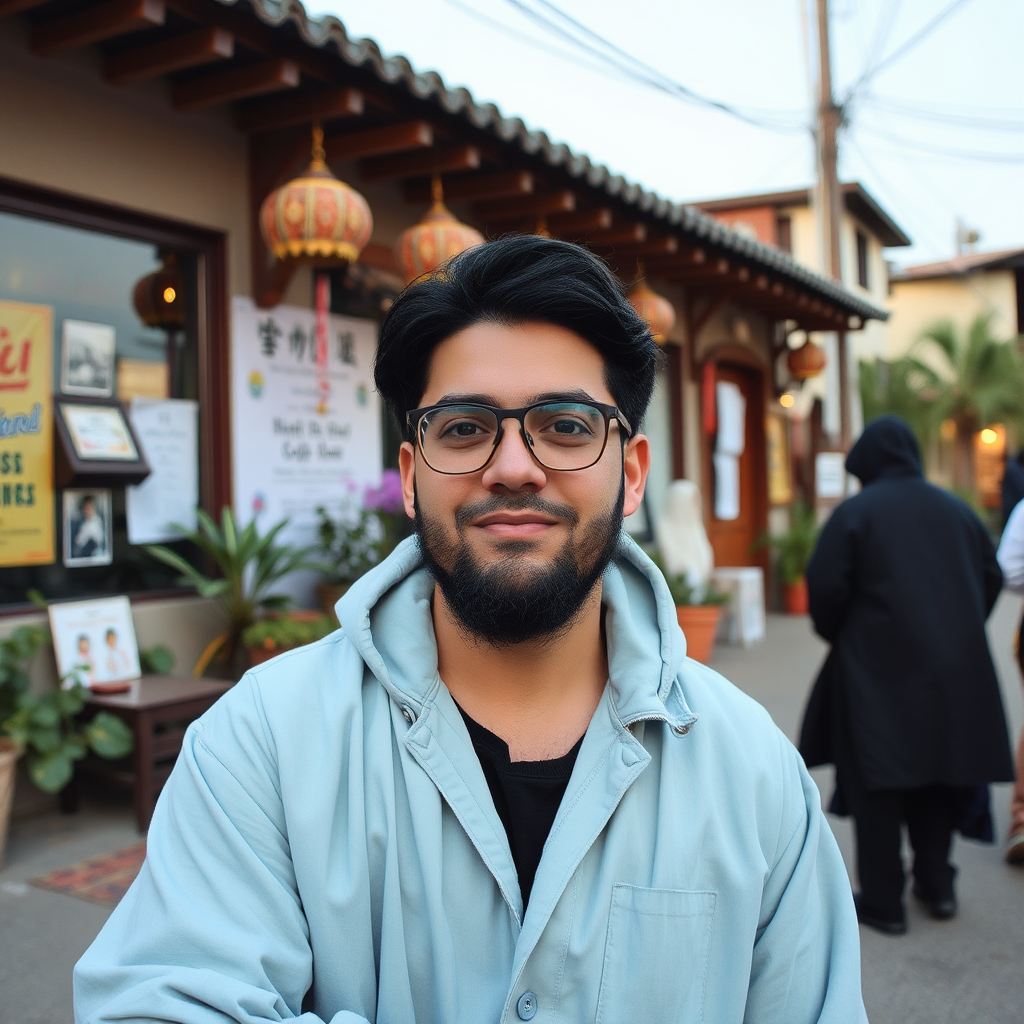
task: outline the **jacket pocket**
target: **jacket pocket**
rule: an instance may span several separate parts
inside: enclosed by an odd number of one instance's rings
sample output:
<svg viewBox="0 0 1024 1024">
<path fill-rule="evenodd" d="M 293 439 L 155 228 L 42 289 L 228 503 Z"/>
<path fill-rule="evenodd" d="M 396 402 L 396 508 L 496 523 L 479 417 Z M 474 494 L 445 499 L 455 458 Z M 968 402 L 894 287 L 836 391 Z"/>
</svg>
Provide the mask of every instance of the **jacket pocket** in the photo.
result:
<svg viewBox="0 0 1024 1024">
<path fill-rule="evenodd" d="M 597 1013 L 596 1024 L 628 1024 L 633 1021 L 648 1024 L 698 1024 L 704 1020 L 705 991 L 716 897 L 715 892 L 641 888 L 624 884 L 614 885 Z"/>
</svg>

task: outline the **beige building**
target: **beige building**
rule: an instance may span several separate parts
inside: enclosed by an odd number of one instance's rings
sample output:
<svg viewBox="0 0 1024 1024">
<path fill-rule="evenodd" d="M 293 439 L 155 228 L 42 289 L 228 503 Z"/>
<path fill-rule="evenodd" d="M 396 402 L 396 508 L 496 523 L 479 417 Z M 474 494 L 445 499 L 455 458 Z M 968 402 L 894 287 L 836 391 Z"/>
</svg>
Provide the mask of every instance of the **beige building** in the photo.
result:
<svg viewBox="0 0 1024 1024">
<path fill-rule="evenodd" d="M 891 316 L 887 324 L 886 345 L 883 357 L 890 360 L 906 354 L 922 332 L 939 320 L 949 318 L 962 330 L 982 313 L 992 315 L 992 331 L 996 337 L 1011 338 L 1024 332 L 1024 248 L 985 253 L 968 253 L 949 260 L 907 267 L 890 274 L 890 293 L 887 303 Z"/>
</svg>

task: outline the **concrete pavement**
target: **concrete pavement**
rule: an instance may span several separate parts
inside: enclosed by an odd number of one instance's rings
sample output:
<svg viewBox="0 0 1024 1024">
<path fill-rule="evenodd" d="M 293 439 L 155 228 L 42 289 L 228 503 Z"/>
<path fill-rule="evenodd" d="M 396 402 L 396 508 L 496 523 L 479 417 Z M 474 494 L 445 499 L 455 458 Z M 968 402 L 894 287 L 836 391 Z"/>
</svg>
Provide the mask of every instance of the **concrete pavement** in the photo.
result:
<svg viewBox="0 0 1024 1024">
<path fill-rule="evenodd" d="M 1006 1024 L 1020 1019 L 1024 1000 L 1024 872 L 1004 865 L 1001 847 L 958 840 L 954 856 L 961 869 L 958 886 L 962 911 L 952 923 L 930 921 L 910 899 L 910 933 L 893 939 L 862 928 L 864 991 L 871 1024 Z M 70 817 L 54 814 L 16 822 L 8 848 L 7 867 L 0 874 L 0 1024 L 68 1024 L 71 1016 L 71 968 L 108 916 L 107 909 L 25 885 L 25 879 L 137 842 L 130 806 L 116 796 L 88 801 L 82 813 Z M 824 655 L 825 646 L 813 636 L 807 619 L 770 616 L 767 641 L 751 649 L 717 648 L 713 666 L 762 703 L 787 735 L 794 737 L 807 693 Z M 990 622 L 990 636 L 1013 729 L 1019 729 L 1024 718 L 1021 689 L 1010 643 L 1020 614 L 1020 599 L 1003 595 Z M 993 803 L 1000 837 L 1006 828 L 1009 786 L 993 786 Z M 852 866 L 852 834 L 848 820 L 830 819 L 848 866 Z M 831 769 L 813 772 L 826 801 L 831 793 Z"/>
</svg>

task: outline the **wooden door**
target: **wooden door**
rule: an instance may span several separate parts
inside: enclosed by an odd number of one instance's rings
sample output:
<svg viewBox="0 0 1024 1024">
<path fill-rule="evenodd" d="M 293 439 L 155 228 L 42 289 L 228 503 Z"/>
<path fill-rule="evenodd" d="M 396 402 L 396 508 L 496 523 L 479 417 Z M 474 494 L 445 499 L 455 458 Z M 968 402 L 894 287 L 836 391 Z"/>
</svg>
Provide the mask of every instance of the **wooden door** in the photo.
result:
<svg viewBox="0 0 1024 1024">
<path fill-rule="evenodd" d="M 739 501 L 736 519 L 718 519 L 715 514 L 716 483 L 714 459 L 717 435 L 705 438 L 704 465 L 704 485 L 707 532 L 714 551 L 716 566 L 766 566 L 765 550 L 755 548 L 755 544 L 766 528 L 767 511 L 767 484 L 764 421 L 764 372 L 751 366 L 723 362 L 715 365 L 716 381 L 728 381 L 738 387 L 745 401 L 744 432 L 744 449 L 738 460 Z"/>
</svg>

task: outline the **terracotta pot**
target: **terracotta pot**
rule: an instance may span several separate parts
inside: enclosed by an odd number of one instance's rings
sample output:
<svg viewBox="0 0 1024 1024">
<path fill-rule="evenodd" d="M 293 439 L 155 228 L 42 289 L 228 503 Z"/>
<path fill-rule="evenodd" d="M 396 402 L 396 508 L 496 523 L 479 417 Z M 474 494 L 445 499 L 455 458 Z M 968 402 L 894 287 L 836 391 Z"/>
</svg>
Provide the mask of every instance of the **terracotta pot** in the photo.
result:
<svg viewBox="0 0 1024 1024">
<path fill-rule="evenodd" d="M 336 616 L 335 609 L 335 604 L 347 591 L 352 583 L 334 584 L 319 583 L 315 588 L 320 607 L 325 615 Z"/>
<path fill-rule="evenodd" d="M 809 610 L 807 586 L 805 577 L 801 576 L 797 582 L 792 584 L 782 583 L 782 589 L 783 601 L 785 610 L 788 614 L 799 615 L 807 615 Z"/>
<path fill-rule="evenodd" d="M 705 664 L 709 663 L 722 609 L 722 605 L 692 605 L 676 607 L 678 621 L 684 633 L 687 644 L 687 656 Z"/>
<path fill-rule="evenodd" d="M 245 650 L 248 657 L 249 667 L 254 667 L 284 652 L 303 644 L 284 646 L 272 643 L 270 647 L 265 644 L 254 646 L 247 646 Z M 330 614 L 334 611 L 332 607 L 331 612 L 322 612 L 318 610 L 292 610 L 284 613 L 285 617 L 293 621 L 304 622 L 313 622 L 322 618 L 324 614 Z"/>
<path fill-rule="evenodd" d="M 11 810 L 14 795 L 17 761 L 23 752 L 23 747 L 8 737 L 0 737 L 0 870 L 4 865 L 4 856 Z"/>
</svg>

